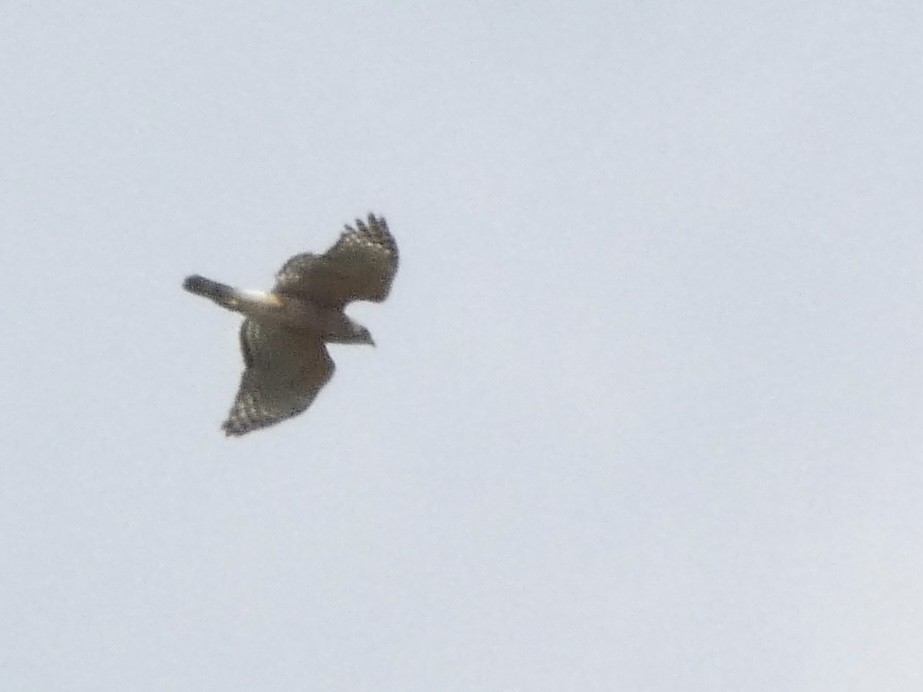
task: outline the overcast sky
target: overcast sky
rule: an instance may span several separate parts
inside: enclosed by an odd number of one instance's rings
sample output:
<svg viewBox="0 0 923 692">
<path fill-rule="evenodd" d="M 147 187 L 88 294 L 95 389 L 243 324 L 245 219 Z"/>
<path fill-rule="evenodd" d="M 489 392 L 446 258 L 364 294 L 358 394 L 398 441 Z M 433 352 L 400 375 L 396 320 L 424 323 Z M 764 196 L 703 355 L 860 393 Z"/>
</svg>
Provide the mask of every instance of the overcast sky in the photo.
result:
<svg viewBox="0 0 923 692">
<path fill-rule="evenodd" d="M 918 2 L 636 2 L 366 3 L 6 3 L 0 45 L 0 282 L 5 296 L 0 346 L 5 382 L 0 409 L 0 678 L 9 690 L 766 690 L 923 690 L 923 9 Z M 237 317 L 180 290 L 184 275 L 198 273 L 241 286 L 265 288 L 288 255 L 329 247 L 345 222 L 370 211 L 385 214 L 401 248 L 401 266 L 389 301 L 350 308 L 371 330 L 379 347 L 332 346 L 338 372 L 306 415 L 238 440 L 219 431 L 241 374 Z"/>
</svg>

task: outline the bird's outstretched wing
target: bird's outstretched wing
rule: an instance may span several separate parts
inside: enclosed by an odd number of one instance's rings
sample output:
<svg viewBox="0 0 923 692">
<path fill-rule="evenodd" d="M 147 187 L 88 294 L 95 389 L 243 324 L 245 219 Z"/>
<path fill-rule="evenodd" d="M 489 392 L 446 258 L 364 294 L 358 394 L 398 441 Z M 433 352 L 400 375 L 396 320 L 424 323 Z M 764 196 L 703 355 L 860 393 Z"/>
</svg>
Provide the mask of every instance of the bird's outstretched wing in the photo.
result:
<svg viewBox="0 0 923 692">
<path fill-rule="evenodd" d="M 319 392 L 332 376 L 335 368 L 323 342 L 316 336 L 301 330 L 246 318 L 241 327 L 240 338 L 245 364 L 245 368 L 236 398 L 229 415 L 222 427 L 228 435 L 238 436 L 257 429 L 269 426 L 301 413 L 309 407 Z"/>
<path fill-rule="evenodd" d="M 381 302 L 387 297 L 398 267 L 399 257 L 397 246 L 384 218 L 369 214 L 367 223 L 357 219 L 355 228 L 347 225 L 337 242 L 324 255 L 302 254 L 290 258 L 278 273 L 275 292 L 309 300 L 323 307 L 339 308 L 354 300 Z"/>
</svg>

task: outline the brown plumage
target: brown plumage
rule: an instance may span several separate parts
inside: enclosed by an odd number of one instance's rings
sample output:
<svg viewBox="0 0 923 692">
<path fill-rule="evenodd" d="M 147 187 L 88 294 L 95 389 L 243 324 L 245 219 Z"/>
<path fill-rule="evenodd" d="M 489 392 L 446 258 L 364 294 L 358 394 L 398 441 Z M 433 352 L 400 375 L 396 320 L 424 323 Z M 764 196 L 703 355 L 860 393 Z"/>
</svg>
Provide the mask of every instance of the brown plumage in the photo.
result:
<svg viewBox="0 0 923 692">
<path fill-rule="evenodd" d="M 240 330 L 240 341 L 245 367 L 234 405 L 222 427 L 228 435 L 239 435 L 280 422 L 305 411 L 334 373 L 335 366 L 327 351 L 326 343 L 374 343 L 368 330 L 347 316 L 342 309 L 353 300 L 381 302 L 388 296 L 399 262 L 397 246 L 384 218 L 369 214 L 367 223 L 357 219 L 355 228 L 347 225 L 337 242 L 324 255 L 302 254 L 290 258 L 278 273 L 273 292 L 244 291 L 196 275 L 187 278 L 183 285 L 186 290 L 246 316 Z"/>
</svg>

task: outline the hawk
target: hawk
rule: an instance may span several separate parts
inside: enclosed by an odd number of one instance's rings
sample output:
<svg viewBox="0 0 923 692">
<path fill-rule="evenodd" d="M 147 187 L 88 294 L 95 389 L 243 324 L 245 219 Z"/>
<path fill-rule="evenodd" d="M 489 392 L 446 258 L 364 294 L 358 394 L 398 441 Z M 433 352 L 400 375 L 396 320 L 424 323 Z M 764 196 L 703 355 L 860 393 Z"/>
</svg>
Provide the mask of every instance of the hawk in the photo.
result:
<svg viewBox="0 0 923 692">
<path fill-rule="evenodd" d="M 355 228 L 347 225 L 336 243 L 322 255 L 306 253 L 293 256 L 281 267 L 272 292 L 242 290 L 196 275 L 187 277 L 182 285 L 185 290 L 212 300 L 220 306 L 246 315 L 240 330 L 240 344 L 245 367 L 235 401 L 222 427 L 227 435 L 237 436 L 278 423 L 305 411 L 332 376 L 335 366 L 327 351 L 326 343 L 374 344 L 369 330 L 345 314 L 344 307 L 354 300 L 381 302 L 388 296 L 399 263 L 398 249 L 384 218 L 369 214 L 367 223 L 357 219 Z"/>
</svg>

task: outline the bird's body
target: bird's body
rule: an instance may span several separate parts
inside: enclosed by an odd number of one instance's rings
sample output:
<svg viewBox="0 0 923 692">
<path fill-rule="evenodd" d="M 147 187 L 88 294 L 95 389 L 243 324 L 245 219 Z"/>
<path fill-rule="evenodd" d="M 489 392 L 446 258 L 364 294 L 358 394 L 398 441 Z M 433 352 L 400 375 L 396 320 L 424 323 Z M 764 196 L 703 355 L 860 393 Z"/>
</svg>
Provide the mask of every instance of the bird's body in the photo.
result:
<svg viewBox="0 0 923 692">
<path fill-rule="evenodd" d="M 375 344 L 368 330 L 345 314 L 344 306 L 354 300 L 382 301 L 387 297 L 398 266 L 398 250 L 384 218 L 369 215 L 367 224 L 357 220 L 356 229 L 347 226 L 337 243 L 323 255 L 304 254 L 291 257 L 278 273 L 275 288 L 270 292 L 243 290 L 196 275 L 188 277 L 183 284 L 185 290 L 210 299 L 225 308 L 246 315 L 239 334 L 245 369 L 234 405 L 223 427 L 228 435 L 238 435 L 279 422 L 304 411 L 332 376 L 335 367 L 326 350 L 326 343 Z"/>
<path fill-rule="evenodd" d="M 272 292 L 239 289 L 194 274 L 184 281 L 185 290 L 212 300 L 221 306 L 264 322 L 307 331 L 320 337 L 326 343 L 366 343 L 359 332 L 361 326 L 339 309 L 320 306 L 310 301 Z"/>
</svg>

